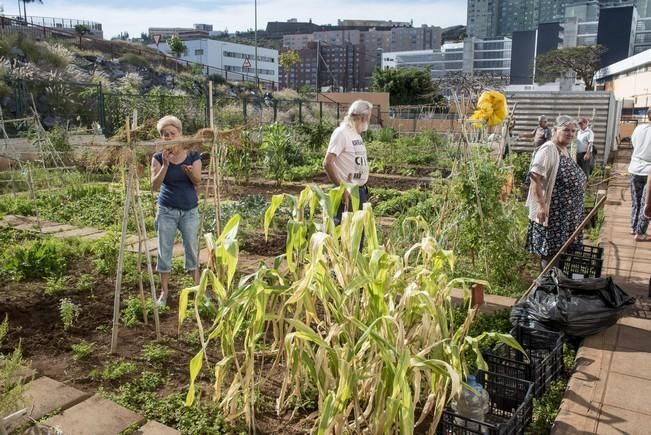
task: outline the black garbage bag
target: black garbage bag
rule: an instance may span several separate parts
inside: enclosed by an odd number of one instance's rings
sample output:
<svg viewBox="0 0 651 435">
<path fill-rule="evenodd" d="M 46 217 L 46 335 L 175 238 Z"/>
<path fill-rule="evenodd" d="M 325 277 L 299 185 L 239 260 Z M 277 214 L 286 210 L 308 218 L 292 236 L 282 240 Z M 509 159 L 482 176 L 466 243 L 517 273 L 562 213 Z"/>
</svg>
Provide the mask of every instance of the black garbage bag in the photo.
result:
<svg viewBox="0 0 651 435">
<path fill-rule="evenodd" d="M 556 268 L 538 280 L 538 286 L 530 293 L 528 297 L 516 304 L 512 309 L 510 318 L 512 323 L 530 328 L 563 333 L 570 336 L 583 337 L 595 334 L 613 325 L 628 307 L 634 303 L 634 299 L 613 282 L 611 278 L 590 278 L 575 280 L 569 278 L 559 269 Z"/>
</svg>

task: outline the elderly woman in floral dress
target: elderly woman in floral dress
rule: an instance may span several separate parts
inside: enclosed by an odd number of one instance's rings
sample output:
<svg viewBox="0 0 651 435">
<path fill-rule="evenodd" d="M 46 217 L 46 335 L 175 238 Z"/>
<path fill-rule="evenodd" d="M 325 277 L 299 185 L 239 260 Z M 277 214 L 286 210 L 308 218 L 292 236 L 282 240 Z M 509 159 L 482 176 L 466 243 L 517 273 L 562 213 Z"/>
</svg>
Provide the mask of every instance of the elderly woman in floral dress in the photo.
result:
<svg viewBox="0 0 651 435">
<path fill-rule="evenodd" d="M 568 148 L 577 132 L 577 122 L 568 116 L 561 115 L 556 120 L 556 128 L 552 138 L 541 146 L 535 153 L 530 169 L 531 183 L 527 200 L 530 220 L 527 241 L 527 250 L 540 257 L 543 270 L 582 222 L 584 214 L 584 194 L 587 182 L 586 175 L 570 156 Z M 575 241 L 574 247 L 582 245 L 582 234 Z"/>
</svg>

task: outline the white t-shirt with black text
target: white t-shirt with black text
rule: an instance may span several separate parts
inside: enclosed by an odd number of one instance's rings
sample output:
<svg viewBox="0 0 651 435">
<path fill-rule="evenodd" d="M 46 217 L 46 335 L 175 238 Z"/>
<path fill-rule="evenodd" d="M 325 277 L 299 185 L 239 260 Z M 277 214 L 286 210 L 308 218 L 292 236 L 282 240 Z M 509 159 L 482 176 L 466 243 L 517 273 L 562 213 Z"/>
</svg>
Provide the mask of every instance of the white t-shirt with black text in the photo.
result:
<svg viewBox="0 0 651 435">
<path fill-rule="evenodd" d="M 367 156 L 367 152 L 362 138 L 351 126 L 339 126 L 334 131 L 331 136 L 327 151 L 337 156 L 334 162 L 335 170 L 338 177 L 346 182 L 362 186 L 367 183 L 369 172 Z"/>
</svg>

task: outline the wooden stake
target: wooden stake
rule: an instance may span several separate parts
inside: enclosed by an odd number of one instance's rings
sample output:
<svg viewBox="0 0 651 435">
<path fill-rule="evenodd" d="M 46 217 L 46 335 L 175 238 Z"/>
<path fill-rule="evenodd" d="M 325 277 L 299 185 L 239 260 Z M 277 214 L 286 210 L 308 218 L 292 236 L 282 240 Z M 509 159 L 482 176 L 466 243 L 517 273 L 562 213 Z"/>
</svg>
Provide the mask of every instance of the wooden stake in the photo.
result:
<svg viewBox="0 0 651 435">
<path fill-rule="evenodd" d="M 111 353 L 116 353 L 117 347 L 119 325 L 120 305 L 120 296 L 122 281 L 122 277 L 124 261 L 124 254 L 126 237 L 130 203 L 133 190 L 132 185 L 132 178 L 128 173 L 127 180 L 127 184 L 124 209 L 123 214 L 122 229 L 120 243 L 116 278 L 116 282 L 114 300 L 113 325 L 112 332 L 111 349 Z"/>
<path fill-rule="evenodd" d="M 214 117 L 213 96 L 213 83 L 210 79 L 208 83 L 209 99 L 209 126 L 211 130 L 214 130 Z"/>
<path fill-rule="evenodd" d="M 138 240 L 137 269 L 138 276 L 139 282 L 139 293 L 142 307 L 143 321 L 145 325 L 148 325 L 148 317 L 146 307 L 146 302 L 144 294 L 144 289 L 142 275 L 142 266 L 141 262 L 142 252 L 142 246 L 143 242 L 139 224 L 138 226 L 137 224 Z M 135 206 L 131 208 L 135 216 L 137 214 Z M 149 254 L 145 253 L 147 255 Z"/>
<path fill-rule="evenodd" d="M 538 285 L 538 280 L 552 269 L 562 254 L 574 243 L 576 238 L 584 228 L 586 225 L 598 211 L 605 202 L 607 196 L 603 195 L 592 210 L 588 214 L 570 237 L 566 241 L 564 244 L 543 270 L 534 281 L 527 291 L 518 299 L 517 303 L 526 298 Z"/>
<path fill-rule="evenodd" d="M 136 221 L 138 226 L 140 226 L 140 231 L 143 236 L 143 243 L 144 247 L 148 273 L 150 282 L 151 298 L 152 296 L 154 320 L 157 340 L 161 340 L 159 314 L 156 296 L 156 290 L 152 265 L 149 253 L 147 237 L 143 211 L 139 193 L 139 186 L 136 185 L 136 190 L 138 194 L 136 196 L 137 205 L 136 214 Z"/>
</svg>

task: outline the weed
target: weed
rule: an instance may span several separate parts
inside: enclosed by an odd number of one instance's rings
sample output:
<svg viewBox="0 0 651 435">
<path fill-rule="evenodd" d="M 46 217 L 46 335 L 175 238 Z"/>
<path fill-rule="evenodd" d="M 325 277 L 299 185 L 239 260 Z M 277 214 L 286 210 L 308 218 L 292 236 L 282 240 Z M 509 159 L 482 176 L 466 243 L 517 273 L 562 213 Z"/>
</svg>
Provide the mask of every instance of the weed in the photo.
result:
<svg viewBox="0 0 651 435">
<path fill-rule="evenodd" d="M 122 323 L 127 327 L 130 328 L 140 324 L 144 322 L 143 313 L 143 306 L 139 297 L 131 296 L 126 301 L 126 306 L 122 309 L 120 318 Z M 145 311 L 148 318 L 149 319 L 151 313 L 153 313 L 153 305 L 151 299 L 147 298 L 145 301 Z M 169 310 L 169 306 L 161 306 L 158 308 L 159 314 L 164 314 Z"/>
<path fill-rule="evenodd" d="M 137 369 L 137 365 L 134 363 L 122 361 L 110 362 L 103 370 L 93 369 L 89 374 L 90 377 L 94 379 L 109 382 L 118 380 L 130 374 L 134 373 Z"/>
<path fill-rule="evenodd" d="M 65 271 L 67 267 L 67 258 L 73 255 L 66 243 L 60 240 L 52 238 L 46 238 L 25 243 L 17 246 L 11 255 L 5 255 L 4 261 L 4 269 L 18 280 L 38 278 L 45 276 L 53 276 L 62 275 Z"/>
<path fill-rule="evenodd" d="M 534 400 L 533 409 L 532 422 L 528 429 L 528 433 L 539 435 L 551 433 L 551 428 L 558 414 L 561 402 L 567 386 L 567 381 L 564 379 L 559 379 L 551 385 L 548 391 L 541 397 Z"/>
<path fill-rule="evenodd" d="M 174 351 L 166 346 L 157 344 L 146 344 L 143 349 L 143 356 L 146 361 L 150 363 L 155 365 L 160 366 L 164 365 L 174 353 Z"/>
<path fill-rule="evenodd" d="M 77 291 L 84 292 L 89 292 L 89 290 L 92 295 L 93 291 L 92 290 L 95 284 L 95 278 L 90 274 L 82 273 L 77 279 L 76 285 L 75 287 Z"/>
<path fill-rule="evenodd" d="M 91 342 L 81 341 L 80 343 L 74 344 L 71 347 L 74 354 L 72 358 L 76 361 L 86 360 L 93 352 L 95 348 L 95 343 Z"/>
<path fill-rule="evenodd" d="M 12 353 L 7 355 L 0 353 L 0 417 L 17 410 L 18 405 L 22 405 L 25 388 L 19 381 L 20 372 L 25 366 L 19 346 Z M 6 315 L 4 321 L 0 323 L 0 347 L 2 347 L 5 338 L 8 333 L 9 329 L 8 317 Z"/>
<path fill-rule="evenodd" d="M 45 293 L 49 295 L 55 295 L 66 291 L 69 287 L 70 278 L 66 276 L 53 276 L 46 278 L 46 284 Z"/>
<path fill-rule="evenodd" d="M 60 316 L 63 323 L 64 329 L 66 331 L 71 328 L 78 317 L 81 311 L 80 306 L 74 303 L 68 298 L 64 298 L 60 300 L 59 308 Z"/>
</svg>

